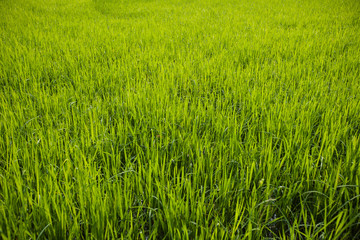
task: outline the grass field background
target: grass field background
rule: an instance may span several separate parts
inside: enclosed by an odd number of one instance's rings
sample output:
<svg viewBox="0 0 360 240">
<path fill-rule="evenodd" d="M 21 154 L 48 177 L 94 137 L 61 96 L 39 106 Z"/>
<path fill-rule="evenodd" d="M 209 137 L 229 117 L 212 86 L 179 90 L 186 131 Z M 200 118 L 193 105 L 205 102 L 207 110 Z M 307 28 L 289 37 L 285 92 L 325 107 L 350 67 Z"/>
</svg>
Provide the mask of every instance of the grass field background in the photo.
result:
<svg viewBox="0 0 360 240">
<path fill-rule="evenodd" d="M 242 0 L 121 0 L 0 0 L 0 239 L 262 239 L 360 239 L 360 0 L 256 0 L 252 1 Z"/>
</svg>

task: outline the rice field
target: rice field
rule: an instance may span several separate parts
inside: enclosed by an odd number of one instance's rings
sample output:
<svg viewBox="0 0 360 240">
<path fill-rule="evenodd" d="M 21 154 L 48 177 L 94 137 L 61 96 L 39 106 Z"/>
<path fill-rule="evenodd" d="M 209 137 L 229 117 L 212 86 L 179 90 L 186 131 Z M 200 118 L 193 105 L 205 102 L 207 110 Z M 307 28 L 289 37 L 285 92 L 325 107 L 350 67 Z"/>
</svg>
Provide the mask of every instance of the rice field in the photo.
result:
<svg viewBox="0 0 360 240">
<path fill-rule="evenodd" d="M 360 239 L 360 1 L 352 0 L 87 0 L 0 0 L 0 239 Z"/>
</svg>

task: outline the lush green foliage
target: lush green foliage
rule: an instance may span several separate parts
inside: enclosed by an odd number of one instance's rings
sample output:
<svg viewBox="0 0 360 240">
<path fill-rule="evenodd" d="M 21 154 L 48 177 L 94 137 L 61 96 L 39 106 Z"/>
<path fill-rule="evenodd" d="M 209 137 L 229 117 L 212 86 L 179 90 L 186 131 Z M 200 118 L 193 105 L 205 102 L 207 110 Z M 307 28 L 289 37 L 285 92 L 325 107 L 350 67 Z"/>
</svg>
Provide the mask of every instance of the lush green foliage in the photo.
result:
<svg viewBox="0 0 360 240">
<path fill-rule="evenodd" d="M 144 0 L 0 0 L 0 239 L 124 238 L 161 239 L 249 238 L 314 239 L 360 238 L 360 1 L 352 0 Z"/>
</svg>

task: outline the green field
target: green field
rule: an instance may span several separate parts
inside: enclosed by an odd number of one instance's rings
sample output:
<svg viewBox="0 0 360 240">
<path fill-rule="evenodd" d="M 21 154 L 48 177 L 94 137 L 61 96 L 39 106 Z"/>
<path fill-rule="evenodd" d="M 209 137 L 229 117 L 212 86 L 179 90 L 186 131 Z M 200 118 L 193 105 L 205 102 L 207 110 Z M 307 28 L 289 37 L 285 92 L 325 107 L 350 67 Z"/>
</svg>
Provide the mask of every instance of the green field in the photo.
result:
<svg viewBox="0 0 360 240">
<path fill-rule="evenodd" d="M 353 0 L 0 0 L 0 239 L 283 239 L 360 239 L 360 1 Z"/>
</svg>

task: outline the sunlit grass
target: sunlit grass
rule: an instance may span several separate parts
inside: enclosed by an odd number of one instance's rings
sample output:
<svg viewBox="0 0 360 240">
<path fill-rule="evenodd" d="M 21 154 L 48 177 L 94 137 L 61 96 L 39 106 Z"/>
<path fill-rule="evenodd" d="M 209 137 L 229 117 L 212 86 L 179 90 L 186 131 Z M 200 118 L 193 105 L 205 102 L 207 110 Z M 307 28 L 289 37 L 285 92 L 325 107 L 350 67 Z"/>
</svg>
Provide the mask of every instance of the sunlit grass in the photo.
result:
<svg viewBox="0 0 360 240">
<path fill-rule="evenodd" d="M 150 1 L 82 0 L 1 0 L 0 5 L 0 233 L 1 239 L 164 239 L 360 239 L 360 35 L 360 2 L 355 0 L 314 1 L 276 0 L 237 1 L 233 0 L 154 0 Z"/>
</svg>

